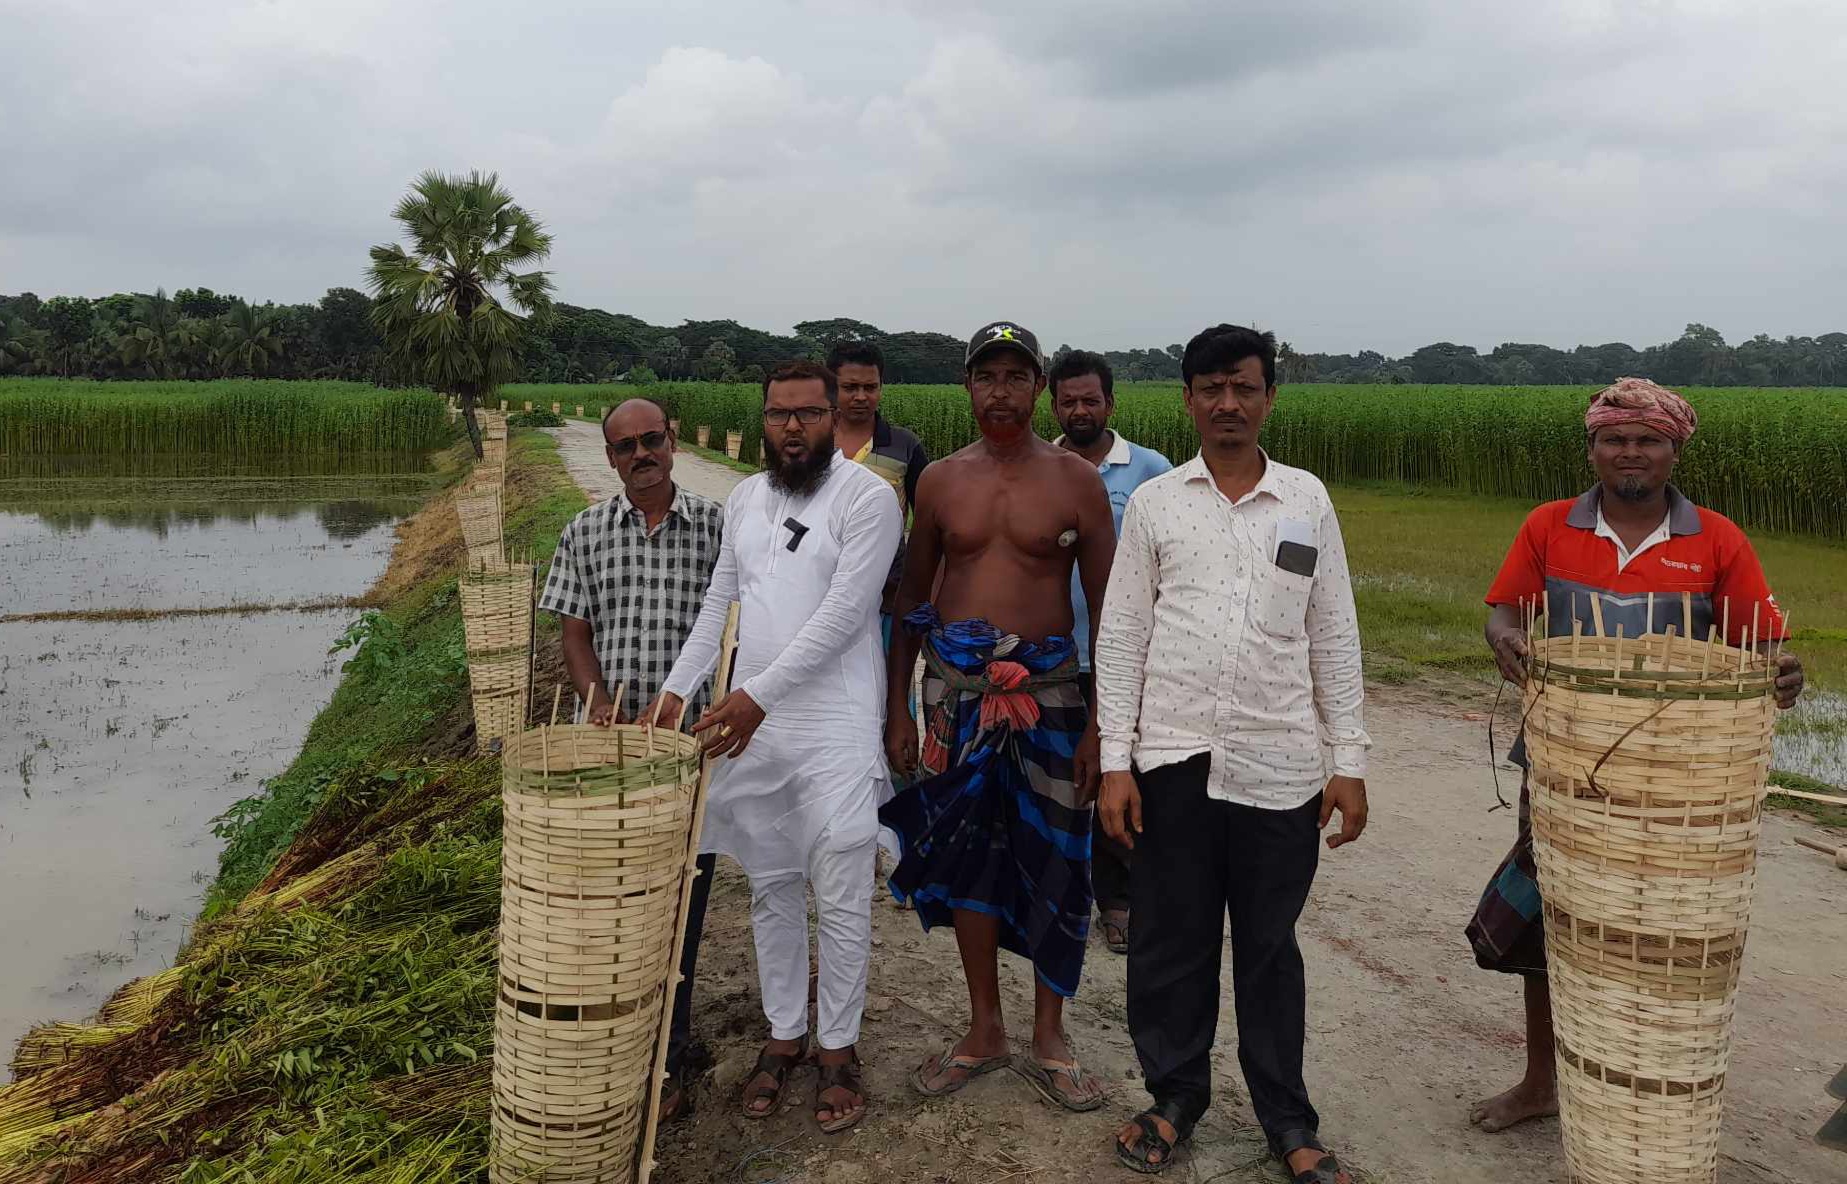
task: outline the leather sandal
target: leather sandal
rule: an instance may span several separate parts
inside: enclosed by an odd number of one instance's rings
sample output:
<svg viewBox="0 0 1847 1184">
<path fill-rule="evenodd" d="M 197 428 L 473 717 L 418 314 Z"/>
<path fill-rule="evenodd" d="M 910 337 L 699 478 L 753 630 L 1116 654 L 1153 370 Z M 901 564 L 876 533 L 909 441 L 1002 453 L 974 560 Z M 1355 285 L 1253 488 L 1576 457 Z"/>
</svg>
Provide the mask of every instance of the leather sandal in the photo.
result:
<svg viewBox="0 0 1847 1184">
<path fill-rule="evenodd" d="M 1299 1130 L 1287 1132 L 1271 1144 L 1271 1153 L 1281 1167 L 1284 1175 L 1293 1184 L 1342 1184 L 1341 1177 L 1344 1170 L 1338 1158 L 1324 1147 L 1313 1132 Z M 1294 1152 L 1305 1148 L 1320 1152 L 1321 1156 L 1313 1167 L 1299 1172 L 1288 1167 L 1287 1157 Z"/>
<path fill-rule="evenodd" d="M 1132 1144 L 1124 1145 L 1119 1138 L 1115 1140 L 1117 1159 L 1127 1168 L 1141 1174 L 1161 1174 L 1172 1164 L 1177 1148 L 1188 1141 L 1193 1133 L 1194 1122 L 1187 1118 L 1178 1101 L 1156 1102 L 1133 1119 L 1140 1129 L 1140 1133 Z M 1171 1142 L 1162 1135 L 1156 1122 L 1157 1118 L 1167 1123 L 1177 1134 Z"/>
<path fill-rule="evenodd" d="M 869 1106 L 861 1073 L 861 1064 L 856 1051 L 848 1062 L 834 1065 L 819 1064 L 815 1093 L 814 1109 L 817 1113 L 817 1123 L 822 1133 L 831 1134 L 846 1130 L 856 1125 L 864 1118 Z M 850 1114 L 823 1121 L 818 1118 L 818 1112 L 824 1107 L 837 1112 L 841 1107 L 823 1101 L 822 1095 L 830 1089 L 842 1089 L 851 1092 L 858 1100 L 858 1107 Z"/>
<path fill-rule="evenodd" d="M 795 1053 L 774 1053 L 765 1048 L 760 1054 L 741 1091 L 739 1108 L 746 1118 L 761 1120 L 775 1114 L 780 1108 L 790 1075 L 796 1067 L 808 1059 L 810 1052 L 810 1038 L 805 1033 Z M 774 1087 L 767 1089 L 755 1083 L 762 1077 L 770 1077 Z M 770 1104 L 762 1110 L 754 1109 L 751 1104 L 768 1098 Z"/>
</svg>

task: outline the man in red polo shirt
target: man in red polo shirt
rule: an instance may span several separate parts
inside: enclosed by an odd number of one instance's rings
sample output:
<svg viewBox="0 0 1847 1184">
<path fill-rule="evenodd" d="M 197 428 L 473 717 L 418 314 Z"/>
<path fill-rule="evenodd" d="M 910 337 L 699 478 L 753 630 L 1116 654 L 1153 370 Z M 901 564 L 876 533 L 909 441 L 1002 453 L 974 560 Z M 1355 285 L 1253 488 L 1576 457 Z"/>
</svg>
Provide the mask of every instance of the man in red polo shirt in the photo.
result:
<svg viewBox="0 0 1847 1184">
<path fill-rule="evenodd" d="M 1783 618 L 1750 542 L 1729 518 L 1691 502 L 1668 482 L 1683 447 L 1697 425 L 1697 414 L 1681 395 L 1644 380 L 1626 377 L 1594 397 L 1585 418 L 1590 459 L 1599 482 L 1582 496 L 1543 504 L 1526 518 L 1485 600 L 1492 609 L 1485 635 L 1504 678 L 1521 685 L 1526 678 L 1528 610 L 1544 605 L 1548 636 L 1570 635 L 1577 621 L 1589 632 L 1634 636 L 1668 629 L 1703 639 L 1716 626 L 1730 645 L 1766 644 L 1784 637 Z M 1517 843 L 1492 877 L 1466 933 L 1481 966 L 1525 977 L 1527 1067 L 1520 1084 L 1473 1107 L 1471 1122 L 1490 1132 L 1557 1112 L 1550 999 L 1526 789 L 1523 780 Z M 1801 666 L 1793 655 L 1783 654 L 1776 682 L 1778 706 L 1792 706 L 1804 685 Z M 1511 759 L 1526 765 L 1523 741 L 1517 741 Z"/>
</svg>

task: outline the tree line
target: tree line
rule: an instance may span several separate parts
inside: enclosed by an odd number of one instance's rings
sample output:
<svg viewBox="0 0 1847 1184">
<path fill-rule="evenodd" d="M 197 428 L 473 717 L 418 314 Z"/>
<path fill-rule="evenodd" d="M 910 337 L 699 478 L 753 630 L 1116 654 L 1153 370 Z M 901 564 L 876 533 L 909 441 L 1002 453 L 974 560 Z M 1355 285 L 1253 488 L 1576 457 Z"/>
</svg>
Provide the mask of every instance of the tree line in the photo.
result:
<svg viewBox="0 0 1847 1184">
<path fill-rule="evenodd" d="M 200 287 L 103 297 L 0 295 L 0 373 L 110 379 L 248 376 L 398 382 L 415 378 L 387 349 L 369 295 L 351 287 L 332 287 L 317 303 L 260 304 Z M 720 319 L 657 327 L 631 315 L 550 301 L 541 312 L 509 324 L 513 381 L 548 382 L 758 381 L 774 363 L 791 358 L 821 359 L 837 341 L 873 341 L 887 358 L 887 382 L 954 383 L 961 380 L 964 340 L 938 331 L 888 331 L 852 318 L 803 321 L 785 336 Z M 1847 384 L 1847 332 L 1777 339 L 1763 333 L 1733 346 L 1709 326 L 1691 323 L 1676 341 L 1638 349 L 1620 341 L 1565 350 L 1539 344 L 1505 343 L 1484 354 L 1467 345 L 1435 342 L 1396 359 L 1376 351 L 1341 354 L 1298 352 L 1286 343 L 1279 350 L 1280 377 L 1284 382 L 1539 385 L 1600 384 L 1631 373 L 1674 385 L 1801 386 Z M 1181 345 L 1102 352 L 1122 381 L 1179 379 Z"/>
</svg>

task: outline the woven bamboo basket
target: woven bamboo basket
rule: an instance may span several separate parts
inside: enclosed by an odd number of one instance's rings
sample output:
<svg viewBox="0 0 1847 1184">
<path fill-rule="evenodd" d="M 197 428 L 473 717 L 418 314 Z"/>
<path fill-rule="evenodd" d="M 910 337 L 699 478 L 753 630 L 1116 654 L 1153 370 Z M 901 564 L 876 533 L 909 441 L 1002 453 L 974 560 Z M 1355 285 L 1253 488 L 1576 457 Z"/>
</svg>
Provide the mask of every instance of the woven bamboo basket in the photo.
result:
<svg viewBox="0 0 1847 1184">
<path fill-rule="evenodd" d="M 531 564 L 508 565 L 502 563 L 474 566 L 460 578 L 459 587 L 478 747 L 482 751 L 521 733 L 528 717 L 530 698 L 531 648 L 535 570 Z"/>
<path fill-rule="evenodd" d="M 742 433 L 738 431 L 726 431 L 726 455 L 733 459 L 741 458 L 742 442 Z"/>
<path fill-rule="evenodd" d="M 1532 636 L 1525 713 L 1535 850 L 1545 918 L 1567 1178 L 1575 1184 L 1707 1184 L 1716 1179 L 1718 1139 L 1736 989 L 1750 916 L 1774 714 L 1774 660 L 1750 649 L 1665 633 L 1631 638 L 1585 635 L 1580 625 L 1571 636 Z"/>
<path fill-rule="evenodd" d="M 469 570 L 461 577 L 458 588 L 465 631 L 466 652 L 470 656 L 500 654 L 517 648 L 523 655 L 528 645 L 532 624 L 535 571 L 534 565 L 521 563 L 495 568 Z"/>
<path fill-rule="evenodd" d="M 698 425 L 695 429 L 695 441 L 698 447 L 703 448 L 709 448 L 710 434 L 711 430 L 708 425 Z"/>
<path fill-rule="evenodd" d="M 700 761 L 695 739 L 664 727 L 562 725 L 536 728 L 508 743 L 503 755 L 504 839 L 499 983 L 495 1036 L 492 1181 L 504 1184 L 624 1184 L 634 1179 L 657 1071 L 655 1063 L 676 949 Z"/>
<path fill-rule="evenodd" d="M 486 566 L 504 566 L 502 543 L 502 510 L 501 487 L 497 484 L 478 483 L 471 486 L 471 491 L 459 494 L 454 501 L 471 569 Z"/>
</svg>

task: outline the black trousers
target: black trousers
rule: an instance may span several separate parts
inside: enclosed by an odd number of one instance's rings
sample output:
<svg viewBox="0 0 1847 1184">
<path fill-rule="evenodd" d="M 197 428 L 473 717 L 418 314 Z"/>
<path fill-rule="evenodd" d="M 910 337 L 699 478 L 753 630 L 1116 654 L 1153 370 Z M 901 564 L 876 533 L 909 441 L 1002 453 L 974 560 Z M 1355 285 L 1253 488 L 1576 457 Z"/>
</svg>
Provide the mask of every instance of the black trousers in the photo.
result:
<svg viewBox="0 0 1847 1184">
<path fill-rule="evenodd" d="M 1273 1147 L 1289 1131 L 1317 1132 L 1319 1122 L 1303 1081 L 1306 976 L 1294 930 L 1318 865 L 1320 796 L 1294 810 L 1271 811 L 1210 799 L 1205 791 L 1210 758 L 1204 755 L 1138 775 L 1144 831 L 1137 836 L 1131 895 L 1136 903 L 1127 964 L 1127 1020 L 1148 1088 L 1156 1102 L 1177 1101 L 1191 1120 L 1203 1115 L 1211 1098 L 1211 1058 L 1219 1010 L 1222 937 L 1229 917 L 1239 1060 L 1256 1116 Z"/>
<path fill-rule="evenodd" d="M 684 1069 L 688 1051 L 692 1043 L 692 992 L 708 897 L 716 863 L 715 855 L 701 855 L 696 862 L 700 873 L 695 879 L 690 899 L 683 950 L 680 965 L 681 980 L 675 991 L 669 1037 L 666 1068 L 669 1075 L 679 1077 Z"/>
<path fill-rule="evenodd" d="M 1131 897 L 1130 869 L 1133 861 L 1133 852 L 1109 836 L 1105 830 L 1100 812 L 1093 823 L 1091 870 L 1094 896 L 1099 911 L 1130 909 Z M 1084 672 L 1078 683 L 1087 707 L 1094 709 L 1094 674 Z"/>
</svg>

